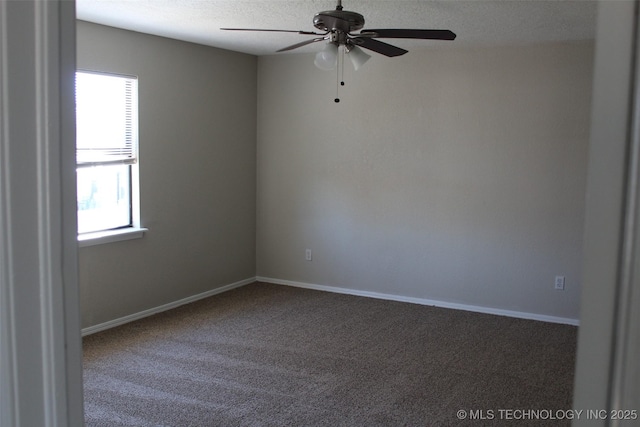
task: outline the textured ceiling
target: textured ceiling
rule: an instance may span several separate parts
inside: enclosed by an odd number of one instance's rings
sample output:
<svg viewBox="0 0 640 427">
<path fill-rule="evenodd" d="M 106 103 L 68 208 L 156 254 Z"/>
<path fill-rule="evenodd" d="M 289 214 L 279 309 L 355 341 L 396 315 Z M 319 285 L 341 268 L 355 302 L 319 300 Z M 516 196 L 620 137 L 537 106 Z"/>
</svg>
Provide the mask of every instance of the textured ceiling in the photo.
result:
<svg viewBox="0 0 640 427">
<path fill-rule="evenodd" d="M 221 27 L 280 29 L 314 31 L 312 20 L 316 12 L 335 9 L 336 0 L 77 0 L 77 15 L 78 19 L 131 30 L 193 42 L 256 55 L 273 54 L 278 49 L 313 37 L 289 33 L 268 33 L 221 31 Z M 364 14 L 366 22 L 364 28 L 383 28 L 450 29 L 458 35 L 455 42 L 394 39 L 383 40 L 402 47 L 445 45 L 451 43 L 457 45 L 496 45 L 593 39 L 595 34 L 596 2 L 592 0 L 571 1 L 565 0 L 499 0 L 343 0 L 344 9 Z M 318 51 L 320 46 L 312 44 L 291 52 L 296 53 Z"/>
</svg>

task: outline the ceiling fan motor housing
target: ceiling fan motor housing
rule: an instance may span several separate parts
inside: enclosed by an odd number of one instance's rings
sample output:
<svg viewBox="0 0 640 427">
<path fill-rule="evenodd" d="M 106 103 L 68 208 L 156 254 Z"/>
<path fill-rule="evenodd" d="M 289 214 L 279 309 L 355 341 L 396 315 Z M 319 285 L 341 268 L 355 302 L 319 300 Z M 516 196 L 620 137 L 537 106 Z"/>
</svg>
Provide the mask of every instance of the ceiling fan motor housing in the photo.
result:
<svg viewBox="0 0 640 427">
<path fill-rule="evenodd" d="M 355 12 L 340 10 L 332 10 L 318 13 L 314 17 L 313 22 L 315 27 L 321 30 L 330 32 L 333 31 L 340 31 L 346 33 L 348 33 L 359 30 L 364 26 L 365 21 L 363 15 Z"/>
</svg>

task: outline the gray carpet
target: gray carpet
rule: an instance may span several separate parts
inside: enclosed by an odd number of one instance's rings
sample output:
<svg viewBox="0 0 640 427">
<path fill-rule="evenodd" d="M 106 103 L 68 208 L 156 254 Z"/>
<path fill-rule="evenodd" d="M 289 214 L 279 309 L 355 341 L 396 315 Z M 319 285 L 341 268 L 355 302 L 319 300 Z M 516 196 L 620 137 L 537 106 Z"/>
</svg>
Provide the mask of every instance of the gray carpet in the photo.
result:
<svg viewBox="0 0 640 427">
<path fill-rule="evenodd" d="M 84 377 L 86 422 L 88 426 L 334 426 L 570 425 L 565 421 L 501 420 L 500 409 L 568 410 L 571 406 L 577 327 L 329 293 L 261 283 L 256 283 L 154 316 L 84 338 Z M 485 420 L 458 419 L 457 413 L 462 408 Z"/>
</svg>

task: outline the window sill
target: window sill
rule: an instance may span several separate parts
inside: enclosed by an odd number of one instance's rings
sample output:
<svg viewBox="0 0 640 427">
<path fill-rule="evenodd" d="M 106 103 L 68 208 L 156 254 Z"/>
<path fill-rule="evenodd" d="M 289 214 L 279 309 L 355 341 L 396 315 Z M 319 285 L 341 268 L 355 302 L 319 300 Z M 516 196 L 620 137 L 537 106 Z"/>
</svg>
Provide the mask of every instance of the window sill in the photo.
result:
<svg viewBox="0 0 640 427">
<path fill-rule="evenodd" d="M 105 244 L 115 242 L 142 238 L 144 234 L 149 229 L 143 228 L 134 227 L 130 228 L 83 234 L 78 236 L 78 247 L 84 247 Z"/>
</svg>

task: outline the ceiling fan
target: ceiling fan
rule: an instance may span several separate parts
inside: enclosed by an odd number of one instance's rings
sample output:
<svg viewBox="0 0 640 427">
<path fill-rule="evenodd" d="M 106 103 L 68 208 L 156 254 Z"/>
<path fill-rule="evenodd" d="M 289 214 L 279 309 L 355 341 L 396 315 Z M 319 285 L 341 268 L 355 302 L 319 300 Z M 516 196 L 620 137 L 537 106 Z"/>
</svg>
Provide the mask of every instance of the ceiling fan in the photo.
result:
<svg viewBox="0 0 640 427">
<path fill-rule="evenodd" d="M 318 36 L 277 50 L 277 52 L 289 51 L 315 42 L 328 41 L 324 49 L 317 53 L 314 63 L 319 68 L 327 70 L 333 69 L 337 64 L 339 47 L 343 47 L 343 52 L 348 53 L 356 70 L 371 57 L 359 48 L 364 48 L 389 57 L 404 55 L 408 51 L 399 47 L 377 40 L 379 38 L 392 38 L 442 40 L 452 40 L 456 39 L 456 34 L 449 30 L 431 29 L 363 29 L 365 21 L 363 15 L 343 9 L 341 0 L 337 0 L 336 10 L 323 11 L 316 14 L 313 19 L 314 26 L 323 32 L 271 29 L 221 28 L 221 30 L 242 31 L 285 32 Z M 361 29 L 359 33 L 352 33 Z M 335 102 L 339 102 L 338 97 Z"/>
</svg>

